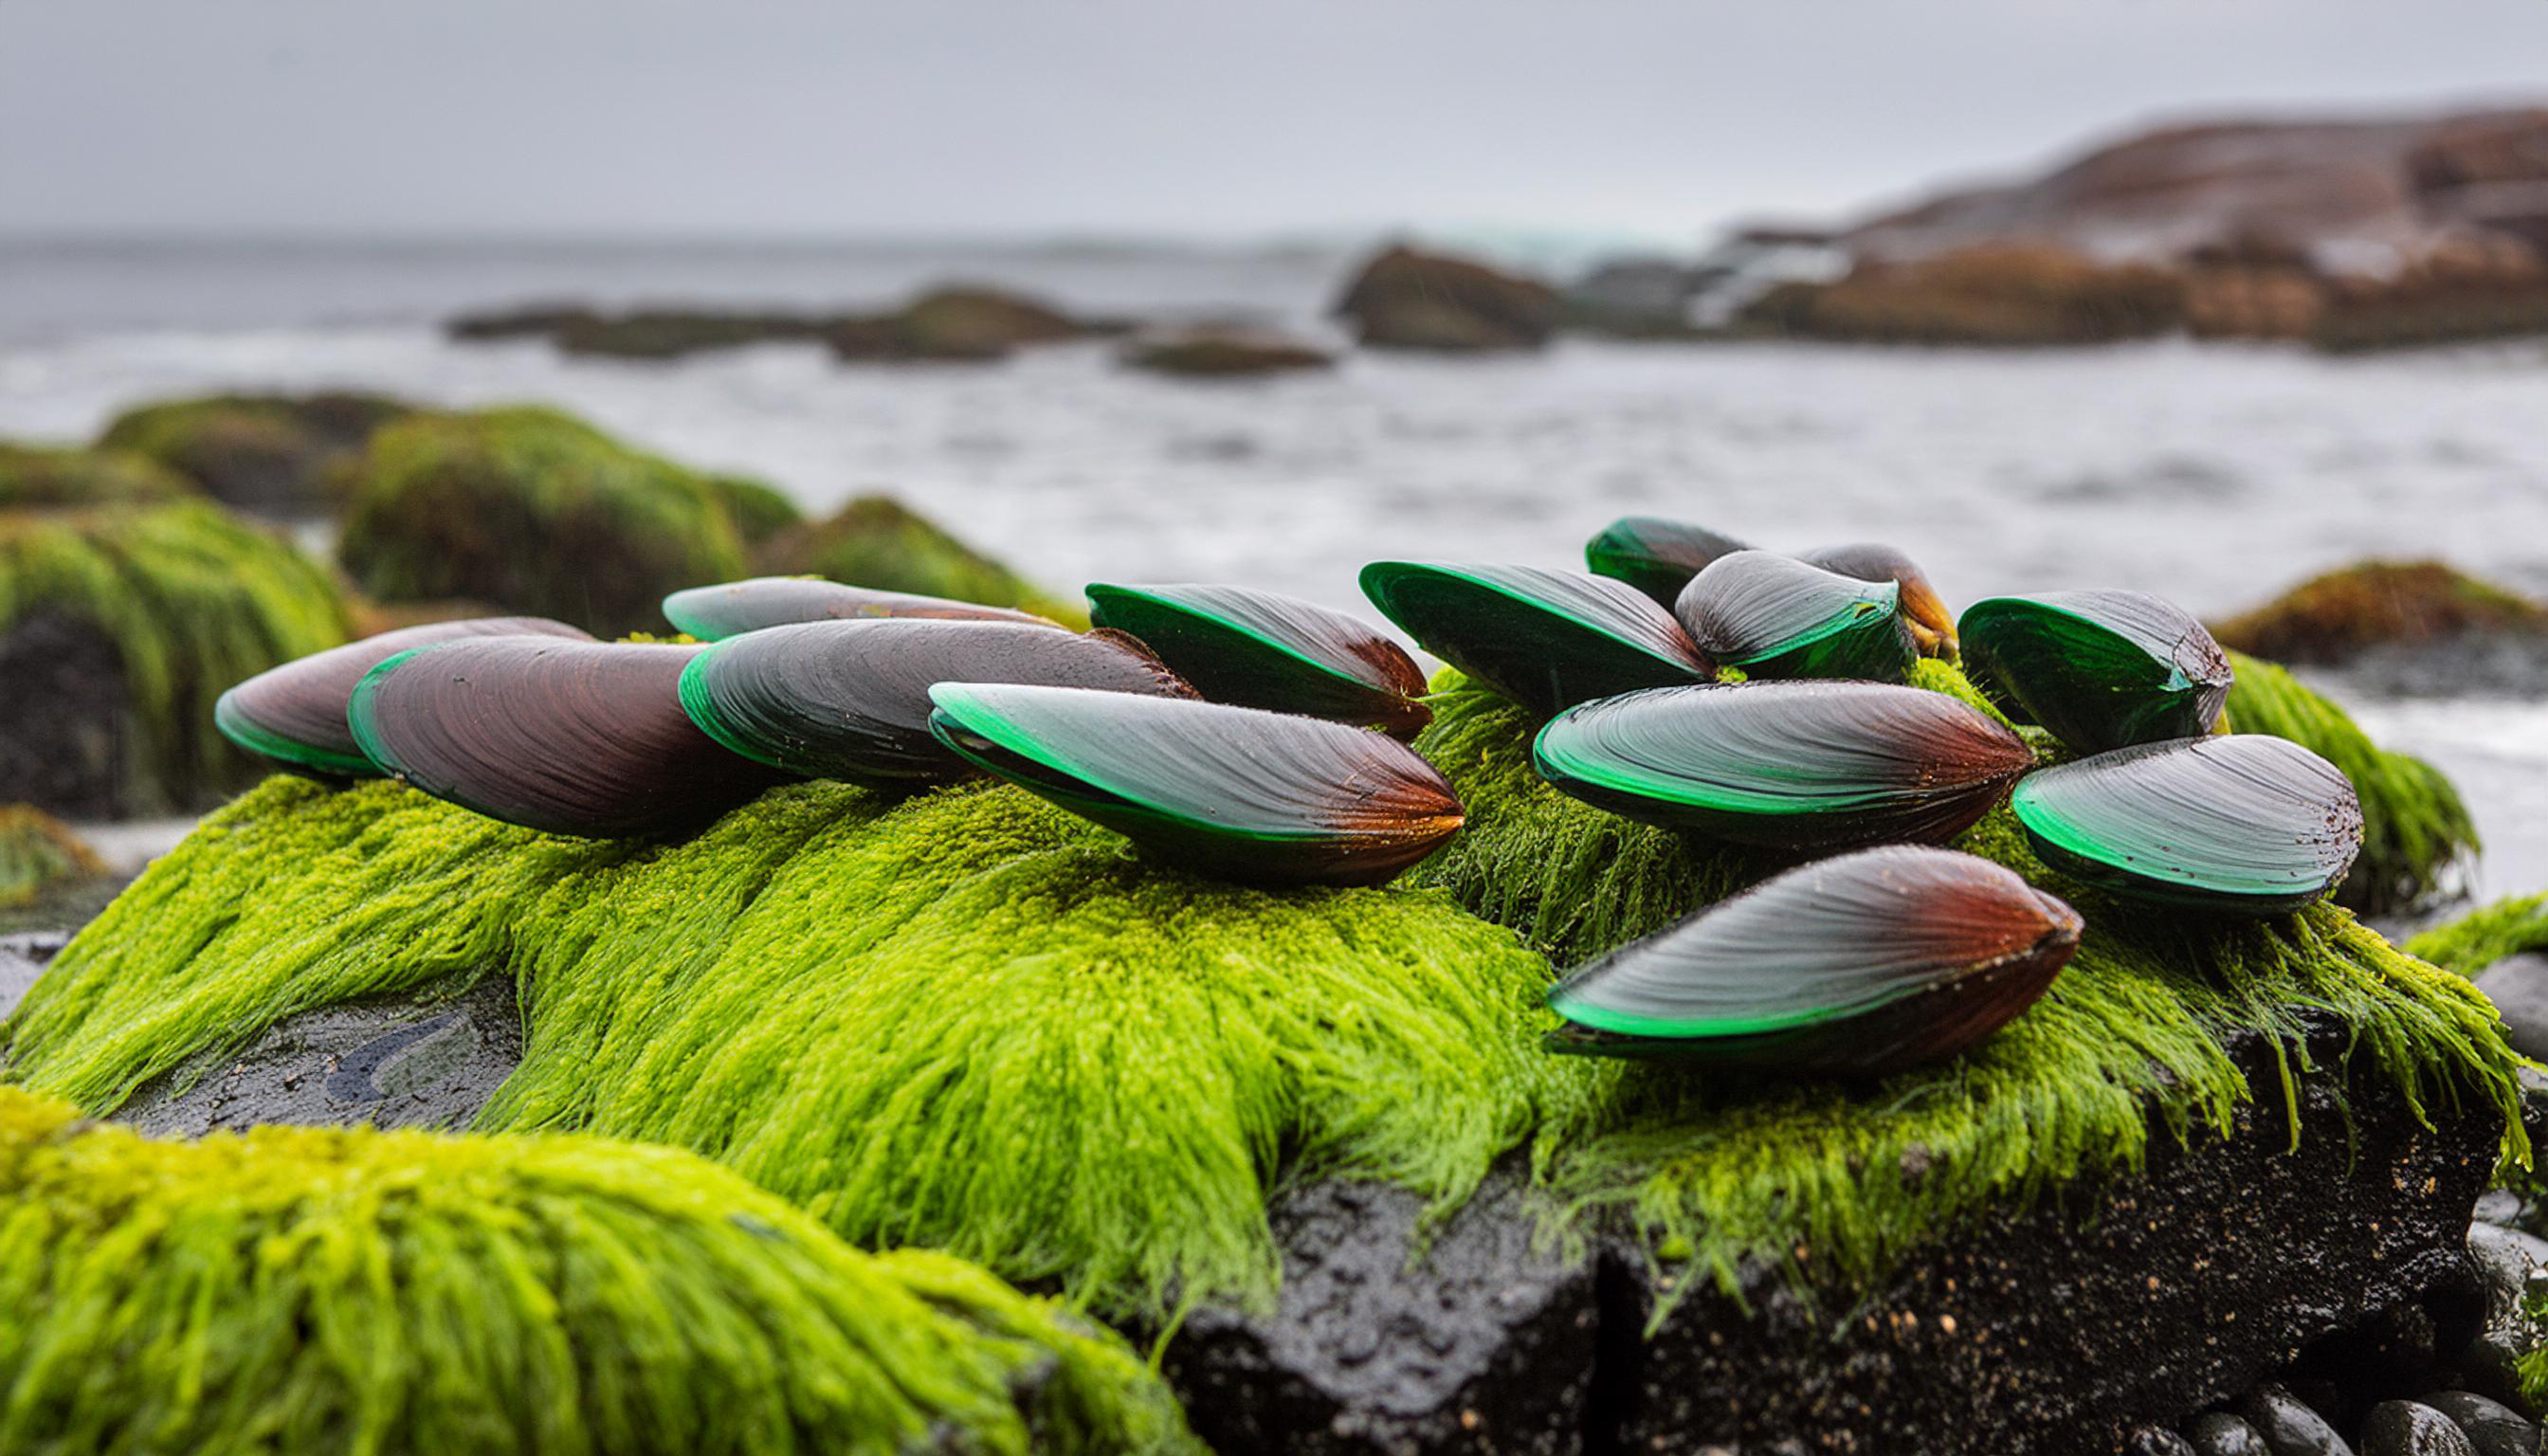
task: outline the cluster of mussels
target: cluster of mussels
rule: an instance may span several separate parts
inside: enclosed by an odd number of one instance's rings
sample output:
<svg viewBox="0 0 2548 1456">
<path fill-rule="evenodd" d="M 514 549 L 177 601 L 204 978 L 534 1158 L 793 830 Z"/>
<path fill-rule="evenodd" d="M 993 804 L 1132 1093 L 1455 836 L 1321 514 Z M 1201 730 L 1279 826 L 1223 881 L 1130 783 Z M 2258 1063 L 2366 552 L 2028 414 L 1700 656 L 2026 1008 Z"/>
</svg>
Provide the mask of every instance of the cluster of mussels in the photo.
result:
<svg viewBox="0 0 2548 1456">
<path fill-rule="evenodd" d="M 1870 1076 L 1953 1054 L 1988 1036 L 2043 994 L 2079 943 L 2079 914 L 1998 864 L 1940 848 L 2007 798 L 2042 860 L 2112 895 L 2213 913 L 2265 915 L 2308 904 L 2340 881 L 2360 842 L 2360 807 L 2340 771 L 2287 740 L 2219 734 L 2231 670 L 2208 632 L 2163 600 L 2121 591 L 1992 598 L 1954 618 L 1913 562 L 1877 545 L 1780 556 L 1674 522 L 1632 516 L 1589 543 L 1590 575 L 1508 566 L 1374 562 L 1360 578 L 1372 602 L 1426 649 L 1541 717 L 1531 762 L 1556 789 L 1608 811 L 1684 832 L 1821 858 L 1575 971 L 1550 992 L 1560 1049 Z M 759 579 L 675 592 L 663 609 L 689 644 L 603 643 L 552 620 L 501 617 L 410 627 L 285 665 L 233 687 L 218 705 L 222 732 L 290 769 L 330 779 L 381 774 L 508 823 L 581 838 L 682 834 L 792 775 L 909 790 L 987 772 L 1106 827 L 1175 866 L 1252 882 L 1377 885 L 1425 858 L 1460 830 L 1464 809 L 1446 778 L 1407 744 L 1431 719 L 1418 665 L 1368 624 L 1306 601 L 1236 587 L 1092 585 L 1090 633 L 1016 611 L 803 579 Z M 2079 757 L 2045 769 L 2025 737 L 1957 697 L 1905 685 L 1922 654 L 1962 659 L 1975 684 Z"/>
</svg>

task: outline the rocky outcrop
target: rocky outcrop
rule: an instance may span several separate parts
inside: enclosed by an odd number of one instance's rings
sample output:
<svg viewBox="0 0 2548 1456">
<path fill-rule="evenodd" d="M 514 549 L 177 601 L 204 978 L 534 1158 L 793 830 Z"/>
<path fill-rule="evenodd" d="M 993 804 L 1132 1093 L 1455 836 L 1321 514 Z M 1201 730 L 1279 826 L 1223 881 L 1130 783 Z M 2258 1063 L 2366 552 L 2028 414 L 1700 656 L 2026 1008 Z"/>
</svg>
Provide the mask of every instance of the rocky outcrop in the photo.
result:
<svg viewBox="0 0 2548 1456">
<path fill-rule="evenodd" d="M 1557 293 L 1543 283 L 1502 272 L 1471 260 L 1422 253 L 1403 246 L 1389 249 L 1367 263 L 1336 304 L 1333 313 L 1352 321 L 1365 347 L 1470 352 L 1538 348 L 1547 341 L 1559 321 L 1561 307 Z"/>
<path fill-rule="evenodd" d="M 962 286 L 934 289 L 885 314 L 858 314 L 694 308 L 665 308 L 613 311 L 573 304 L 543 304 L 458 316 L 445 323 L 446 335 L 460 341 L 498 341 L 531 337 L 546 338 L 568 354 L 645 361 L 665 361 L 771 342 L 818 342 L 844 361 L 931 361 L 979 362 L 1002 359 L 1023 346 L 1117 334 L 1127 327 L 1120 321 L 1077 318 L 1042 302 L 997 288 Z"/>
<path fill-rule="evenodd" d="M 892 315 L 835 320 L 822 334 L 835 356 L 846 361 L 899 361 L 986 362 L 1007 357 L 1021 347 L 1108 335 L 1124 331 L 1118 322 L 1079 319 L 1039 301 L 999 290 L 979 287 L 954 287 L 928 292 Z"/>
<path fill-rule="evenodd" d="M 1180 378 L 1228 379 L 1331 369 L 1336 361 L 1326 351 L 1281 334 L 1236 327 L 1205 327 L 1140 336 L 1130 342 L 1121 358 L 1127 368 Z"/>
<path fill-rule="evenodd" d="M 2214 625 L 2214 635 L 2225 645 L 2275 661 L 2323 666 L 2343 665 L 2377 648 L 2424 648 L 2454 638 L 2512 634 L 2548 642 L 2548 608 L 2436 561 L 2398 562 L 2368 561 L 2313 577 L 2263 605 Z"/>
<path fill-rule="evenodd" d="M 1775 311 L 1778 327 L 1812 336 L 1859 342 L 1990 345 L 2091 344 L 2158 335 L 2179 328 L 2186 319 L 2186 294 L 2181 280 L 2166 270 L 2142 265 L 2110 266 L 2062 249 L 2034 244 L 2002 243 L 1976 246 L 1931 258 L 1897 262 L 1862 262 L 1836 284 L 1792 287 L 1768 294 L 1749 316 L 1757 323 Z"/>
<path fill-rule="evenodd" d="M 239 395 L 169 401 L 137 408 L 117 417 L 100 436 L 100 447 L 142 456 L 199 485 L 205 493 L 238 509 L 270 517 L 305 520 L 334 513 L 338 474 L 356 460 L 379 428 L 415 412 L 414 407 L 387 397 L 349 392 L 323 392 L 310 395 Z"/>
</svg>

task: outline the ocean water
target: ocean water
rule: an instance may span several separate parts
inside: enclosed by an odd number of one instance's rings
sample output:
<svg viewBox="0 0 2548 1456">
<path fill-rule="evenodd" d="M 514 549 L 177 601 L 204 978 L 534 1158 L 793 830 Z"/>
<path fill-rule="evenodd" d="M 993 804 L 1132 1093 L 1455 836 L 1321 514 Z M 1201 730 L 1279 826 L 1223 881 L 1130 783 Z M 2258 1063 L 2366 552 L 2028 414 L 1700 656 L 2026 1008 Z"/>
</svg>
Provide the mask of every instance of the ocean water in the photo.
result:
<svg viewBox="0 0 2548 1456">
<path fill-rule="evenodd" d="M 1237 580 L 1356 607 L 1355 570 L 1375 557 L 1459 557 L 1573 565 L 1584 536 L 1625 511 L 1682 514 L 1772 547 L 1885 538 L 1918 556 L 1951 599 L 2070 585 L 2157 591 L 2203 615 L 2231 612 L 2316 570 L 2367 556 L 2436 556 L 2539 592 L 2548 581 L 2548 347 L 2515 345 L 2331 361 L 2287 348 L 2156 343 L 2083 351 L 2009 353 L 1564 342 L 1541 355 L 1487 360 L 1352 355 L 1331 375 L 1205 385 L 1125 372 L 1106 344 L 1055 346 L 992 366 L 845 366 L 810 346 L 774 345 L 669 364 L 562 359 L 540 342 L 454 345 L 434 325 L 456 310 L 551 298 L 834 307 L 879 306 L 934 281 L 962 278 L 1017 286 L 1083 310 L 1182 317 L 1239 314 L 1332 340 L 1323 313 L 1357 249 L 1325 243 L 1216 249 L 1094 242 L 1057 245 L 231 244 L 0 244 L 0 436 L 78 439 L 139 400 L 220 389 L 363 386 L 448 406 L 545 400 L 681 459 L 765 476 L 816 511 L 867 491 L 889 491 L 1058 588 L 1096 580 Z M 2379 738 L 2438 760 L 2469 791 L 2491 845 L 2476 888 L 2499 894 L 2548 887 L 2548 706 L 2484 697 L 2354 702 Z"/>
</svg>

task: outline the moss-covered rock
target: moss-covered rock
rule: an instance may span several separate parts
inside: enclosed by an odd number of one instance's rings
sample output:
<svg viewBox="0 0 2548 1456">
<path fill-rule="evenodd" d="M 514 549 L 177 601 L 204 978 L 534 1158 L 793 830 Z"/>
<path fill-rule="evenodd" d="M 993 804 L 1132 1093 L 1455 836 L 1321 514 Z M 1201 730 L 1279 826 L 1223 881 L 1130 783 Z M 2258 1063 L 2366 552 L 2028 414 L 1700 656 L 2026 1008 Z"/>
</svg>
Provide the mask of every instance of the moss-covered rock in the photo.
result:
<svg viewBox="0 0 2548 1456">
<path fill-rule="evenodd" d="M 1461 352 L 1530 349 L 1545 345 L 1564 312 L 1559 295 L 1544 283 L 1500 271 L 1470 260 L 1429 254 L 1401 246 L 1386 250 L 1366 264 L 1340 298 L 1332 312 L 1353 321 L 1360 343 L 1370 347 Z"/>
<path fill-rule="evenodd" d="M 2442 925 L 2425 930 L 2407 942 L 2409 952 L 2473 979 L 2500 960 L 2518 954 L 2548 952 L 2548 892 L 2499 900 Z"/>
<path fill-rule="evenodd" d="M 72 882 L 104 875 L 107 868 L 85 842 L 52 816 L 26 804 L 0 804 L 0 910 L 23 905 Z"/>
<path fill-rule="evenodd" d="M 2317 665 L 2340 665 L 2375 647 L 2425 644 L 2473 632 L 2548 633 L 2548 607 L 2436 561 L 2406 562 L 2368 561 L 2313 577 L 2261 606 L 2213 626 L 2214 635 L 2224 644 L 2276 661 Z"/>
<path fill-rule="evenodd" d="M 2455 785 L 2438 769 L 2419 759 L 2377 748 L 2342 709 L 2278 667 L 2241 654 L 2230 655 L 2236 677 L 2228 701 L 2227 721 L 2234 731 L 2266 733 L 2300 743 L 2337 766 L 2353 783 L 2363 806 L 2364 838 L 2356 863 L 2336 891 L 2336 902 L 2365 914 L 2384 915 L 2408 911 L 2451 890 L 2457 877 L 2482 848 L 2475 824 Z"/>
<path fill-rule="evenodd" d="M 759 571 L 773 575 L 817 575 L 851 585 L 1023 609 L 1074 625 L 1086 625 L 1085 611 L 1076 605 L 1048 595 L 1004 565 L 969 546 L 891 497 L 871 496 L 855 499 L 833 517 L 780 531 L 758 554 Z"/>
<path fill-rule="evenodd" d="M 411 418 L 379 432 L 357 471 L 339 551 L 347 570 L 365 591 L 380 599 L 465 598 L 516 612 L 557 617 L 608 636 L 662 627 L 658 603 L 671 591 L 746 576 L 745 528 L 767 529 L 778 509 L 765 495 L 628 447 L 570 415 L 547 410 L 520 408 Z"/>
<path fill-rule="evenodd" d="M 2184 323 L 2184 287 L 2177 274 L 2148 266 L 2103 264 L 2054 248 L 2017 244 L 1979 246 L 1912 263 L 1863 263 L 1837 283 L 1788 289 L 1751 317 L 1756 325 L 1776 318 L 1789 331 L 1806 336 L 1864 342 L 1951 345 L 2056 345 L 2097 343 L 2166 334 Z"/>
<path fill-rule="evenodd" d="M 805 341 L 820 337 L 829 320 L 818 317 L 779 313 L 656 310 L 613 315 L 591 314 L 559 316 L 547 332 L 563 353 L 640 360 L 667 360 L 769 342 Z M 482 333 L 470 337 L 499 337 Z"/>
<path fill-rule="evenodd" d="M 153 460 L 234 507 L 269 516 L 300 518 L 334 514 L 340 474 L 361 454 L 378 428 L 415 412 L 413 406 L 387 397 L 351 392 L 323 392 L 308 395 L 233 395 L 170 401 L 129 410 L 110 423 L 100 438 L 100 447 L 128 451 Z"/>
<path fill-rule="evenodd" d="M 1145 372 L 1185 378 L 1216 379 L 1253 377 L 1332 368 L 1336 360 L 1325 350 L 1277 334 L 1224 327 L 1158 334 L 1135 340 L 1122 355 L 1125 366 Z"/>
<path fill-rule="evenodd" d="M 347 604 L 332 576 L 279 536 L 236 520 L 209 503 L 0 512 L 0 796 L 84 818 L 195 809 L 253 778 L 257 768 L 212 730 L 212 704 L 222 690 L 250 675 L 347 639 L 350 623 Z"/>
<path fill-rule="evenodd" d="M 1080 319 L 1037 300 L 989 287 L 948 287 L 925 293 L 890 315 L 833 319 L 823 334 L 836 357 L 852 361 L 988 361 L 1004 358 L 1022 346 L 1066 341 L 1120 331 L 1120 325 L 1105 321 Z"/>
<path fill-rule="evenodd" d="M 64 1453 L 162 1450 L 232 1456 L 281 1451 L 717 1453 L 1177 1452 L 1197 1450 L 1168 1392 L 1120 1341 L 953 1258 L 926 1253 L 858 1254 L 787 1205 L 684 1153 L 583 1138 L 491 1138 L 281 1128 L 170 1142 L 85 1122 L 67 1105 L 0 1088 L 0 1448 Z"/>
<path fill-rule="evenodd" d="M 750 478 L 725 475 L 707 475 L 702 480 L 709 493 L 720 501 L 742 542 L 749 548 L 758 547 L 778 532 L 803 520 L 803 514 L 792 500 L 769 485 Z"/>
<path fill-rule="evenodd" d="M 162 502 L 191 499 L 197 494 L 191 482 L 145 457 L 121 450 L 42 447 L 0 441 L 0 510 Z"/>
</svg>

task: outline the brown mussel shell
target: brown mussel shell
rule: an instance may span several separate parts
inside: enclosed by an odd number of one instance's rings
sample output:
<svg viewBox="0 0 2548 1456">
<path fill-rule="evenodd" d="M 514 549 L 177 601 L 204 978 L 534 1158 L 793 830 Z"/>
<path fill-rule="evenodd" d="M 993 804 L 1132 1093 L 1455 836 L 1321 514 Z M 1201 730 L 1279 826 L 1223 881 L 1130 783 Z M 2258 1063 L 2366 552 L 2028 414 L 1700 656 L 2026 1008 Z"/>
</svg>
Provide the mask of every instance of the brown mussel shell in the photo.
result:
<svg viewBox="0 0 2548 1456">
<path fill-rule="evenodd" d="M 1395 642 L 1356 618 L 1299 598 L 1245 588 L 1198 584 L 1130 586 L 1099 583 L 1088 586 L 1092 621 L 1136 636 L 1210 700 L 1378 727 L 1400 737 L 1411 737 L 1430 721 L 1424 676 L 1411 657 Z"/>
<path fill-rule="evenodd" d="M 693 723 L 736 754 L 793 774 L 885 785 L 970 777 L 974 768 L 932 735 L 930 688 L 941 682 L 1030 683 L 1191 698 L 1195 691 L 1134 639 L 1109 629 L 1080 635 L 1018 622 L 905 619 L 812 622 L 765 628 L 715 643 L 690 661 L 681 676 L 679 699 Z"/>
<path fill-rule="evenodd" d="M 767 577 L 684 590 L 666 596 L 662 608 L 668 620 L 680 631 L 703 641 L 713 641 L 764 628 L 811 621 L 879 618 L 910 618 L 997 621 L 1039 625 L 1064 631 L 1059 624 L 1032 613 L 953 599 L 856 587 L 816 578 Z"/>
<path fill-rule="evenodd" d="M 322 778 L 376 777 L 382 771 L 362 753 L 347 722 L 347 705 L 357 682 L 382 661 L 416 648 L 474 637 L 538 635 L 583 641 L 592 640 L 582 628 L 538 617 L 484 617 L 428 623 L 382 633 L 285 663 L 236 684 L 220 696 L 215 713 L 216 727 L 232 742 L 291 771 Z"/>
<path fill-rule="evenodd" d="M 1195 700 L 1100 692 L 1080 688 L 948 682 L 933 688 L 935 731 L 952 749 L 991 773 L 1133 840 L 1142 851 L 1169 866 L 1249 883 L 1373 885 L 1384 882 L 1438 849 L 1462 824 L 1462 805 L 1441 774 L 1406 745 L 1384 735 L 1325 720 Z"/>
<path fill-rule="evenodd" d="M 1953 661 L 1958 656 L 1957 620 L 1923 571 L 1902 550 L 1880 543 L 1861 542 L 1821 547 L 1798 554 L 1798 560 L 1836 574 L 1866 582 L 1894 582 L 1900 589 L 1899 609 L 1922 655 Z"/>
<path fill-rule="evenodd" d="M 1745 844 L 1788 849 L 1823 850 L 1895 841 L 1942 843 L 1977 822 L 2037 761 L 2023 740 L 1985 713 L 1949 695 L 1912 687 L 1861 682 L 1793 682 L 1655 689 L 1583 704 L 1549 721 L 1533 743 L 1533 765 L 1542 777 L 1570 795 L 1630 818 Z"/>
<path fill-rule="evenodd" d="M 1551 991 L 1548 1001 L 1571 1025 L 1551 1040 L 1557 1049 L 1846 1077 L 1875 1077 L 1945 1059 L 1975 1046 L 2040 999 L 2075 951 L 2084 926 L 2075 911 L 2000 864 L 1950 850 L 1898 846 L 1866 850 L 1797 867 L 1575 971 Z"/>
<path fill-rule="evenodd" d="M 496 637 L 453 642 L 410 651 L 385 661 L 360 680 L 352 695 L 348 717 L 358 744 L 383 771 L 426 793 L 500 820 L 552 834 L 593 839 L 674 835 L 696 830 L 784 777 L 729 752 L 692 725 L 680 706 L 677 682 L 698 645 L 574 643 L 548 637 Z"/>
</svg>

